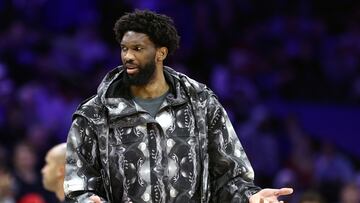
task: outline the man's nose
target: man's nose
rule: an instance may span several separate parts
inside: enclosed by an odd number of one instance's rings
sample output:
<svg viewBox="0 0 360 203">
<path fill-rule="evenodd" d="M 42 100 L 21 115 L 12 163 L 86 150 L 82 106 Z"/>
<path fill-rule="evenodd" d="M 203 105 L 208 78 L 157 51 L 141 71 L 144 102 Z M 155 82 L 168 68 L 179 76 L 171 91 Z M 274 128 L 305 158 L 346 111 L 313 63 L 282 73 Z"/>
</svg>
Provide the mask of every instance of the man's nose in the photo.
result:
<svg viewBox="0 0 360 203">
<path fill-rule="evenodd" d="M 126 61 L 133 61 L 135 57 L 131 50 L 129 50 L 125 52 L 123 56 L 123 59 Z"/>
</svg>

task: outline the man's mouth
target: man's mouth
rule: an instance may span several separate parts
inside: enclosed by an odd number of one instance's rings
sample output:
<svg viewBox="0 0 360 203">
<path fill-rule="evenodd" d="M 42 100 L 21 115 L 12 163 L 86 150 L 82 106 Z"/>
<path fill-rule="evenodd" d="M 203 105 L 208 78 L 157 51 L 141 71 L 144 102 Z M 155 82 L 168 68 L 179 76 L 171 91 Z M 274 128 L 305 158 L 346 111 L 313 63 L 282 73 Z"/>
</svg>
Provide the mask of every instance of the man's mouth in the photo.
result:
<svg viewBox="0 0 360 203">
<path fill-rule="evenodd" d="M 127 64 L 125 65 L 127 73 L 130 74 L 134 74 L 138 72 L 139 70 L 138 66 L 133 64 Z"/>
</svg>

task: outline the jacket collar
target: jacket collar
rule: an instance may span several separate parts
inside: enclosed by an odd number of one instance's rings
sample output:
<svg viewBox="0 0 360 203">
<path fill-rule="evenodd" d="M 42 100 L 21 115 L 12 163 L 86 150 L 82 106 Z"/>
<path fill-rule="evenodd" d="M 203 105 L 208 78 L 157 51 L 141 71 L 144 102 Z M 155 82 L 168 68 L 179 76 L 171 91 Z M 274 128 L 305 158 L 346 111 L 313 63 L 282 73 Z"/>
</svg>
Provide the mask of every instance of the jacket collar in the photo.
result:
<svg viewBox="0 0 360 203">
<path fill-rule="evenodd" d="M 124 74 L 124 70 L 122 66 L 119 66 L 109 72 L 104 78 L 100 84 L 98 88 L 98 96 L 101 102 L 106 106 L 109 111 L 109 116 L 122 117 L 134 114 L 139 112 L 134 103 L 128 86 L 124 85 L 123 80 Z M 182 86 L 180 80 L 179 73 L 170 68 L 171 67 L 164 66 L 164 75 L 167 82 L 170 88 L 164 104 L 161 108 L 168 105 L 175 106 L 183 104 L 187 102 L 188 98 L 184 88 Z"/>
</svg>

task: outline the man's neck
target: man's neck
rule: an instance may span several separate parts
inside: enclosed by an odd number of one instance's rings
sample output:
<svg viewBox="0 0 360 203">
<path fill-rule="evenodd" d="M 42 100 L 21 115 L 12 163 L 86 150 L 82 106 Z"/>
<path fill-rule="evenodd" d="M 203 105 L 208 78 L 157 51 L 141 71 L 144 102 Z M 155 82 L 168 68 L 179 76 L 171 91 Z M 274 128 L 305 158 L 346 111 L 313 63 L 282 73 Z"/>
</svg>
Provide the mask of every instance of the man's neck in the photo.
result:
<svg viewBox="0 0 360 203">
<path fill-rule="evenodd" d="M 164 94 L 169 90 L 169 86 L 166 81 L 162 70 L 162 68 L 160 72 L 155 73 L 155 77 L 147 84 L 142 86 L 132 86 L 130 87 L 132 95 L 139 98 L 144 99 L 150 99 L 158 97 Z"/>
<path fill-rule="evenodd" d="M 63 184 L 59 185 L 59 187 L 57 191 L 55 192 L 56 196 L 60 201 L 64 201 L 65 199 L 64 191 L 63 186 Z"/>
</svg>

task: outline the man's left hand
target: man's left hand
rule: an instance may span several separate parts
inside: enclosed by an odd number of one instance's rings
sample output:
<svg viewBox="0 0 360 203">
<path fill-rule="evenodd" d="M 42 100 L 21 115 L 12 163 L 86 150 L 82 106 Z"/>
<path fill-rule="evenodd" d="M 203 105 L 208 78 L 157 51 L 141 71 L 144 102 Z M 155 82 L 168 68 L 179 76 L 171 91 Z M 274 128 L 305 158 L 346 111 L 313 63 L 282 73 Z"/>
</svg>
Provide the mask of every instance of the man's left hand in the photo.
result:
<svg viewBox="0 0 360 203">
<path fill-rule="evenodd" d="M 257 193 L 253 195 L 249 198 L 249 203 L 274 203 L 279 202 L 278 198 L 279 196 L 288 195 L 293 193 L 293 189 L 291 188 L 282 188 L 280 189 L 263 189 L 261 190 Z M 282 202 L 281 200 L 280 202 Z"/>
</svg>

